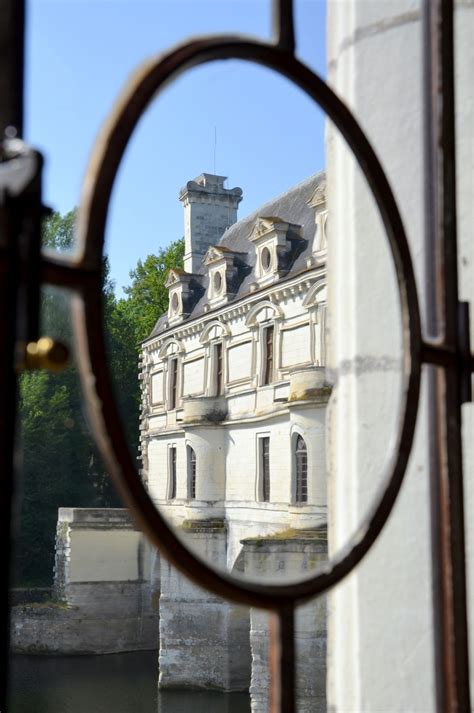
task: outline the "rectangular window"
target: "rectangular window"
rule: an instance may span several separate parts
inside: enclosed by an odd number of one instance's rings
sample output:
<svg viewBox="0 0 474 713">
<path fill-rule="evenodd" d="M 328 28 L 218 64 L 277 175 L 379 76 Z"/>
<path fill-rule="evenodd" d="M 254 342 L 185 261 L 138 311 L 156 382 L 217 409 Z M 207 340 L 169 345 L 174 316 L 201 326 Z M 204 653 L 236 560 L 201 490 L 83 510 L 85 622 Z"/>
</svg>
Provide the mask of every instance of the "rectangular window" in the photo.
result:
<svg viewBox="0 0 474 713">
<path fill-rule="evenodd" d="M 223 373 L 223 356 L 222 343 L 217 343 L 214 347 L 215 369 L 215 395 L 222 395 L 224 390 Z"/>
<path fill-rule="evenodd" d="M 259 438 L 260 462 L 260 484 L 261 500 L 268 503 L 270 499 L 270 437 L 263 437 Z"/>
<path fill-rule="evenodd" d="M 176 408 L 177 402 L 177 388 L 178 366 L 178 359 L 171 359 L 169 366 L 169 409 L 172 410 Z"/>
<path fill-rule="evenodd" d="M 272 383 L 274 379 L 274 328 L 272 324 L 264 330 L 263 357 L 264 361 L 263 376 L 263 383 L 264 385 Z"/>
<path fill-rule="evenodd" d="M 177 460 L 176 447 L 169 447 L 168 457 L 169 455 L 169 499 L 176 499 L 176 490 L 177 468 Z"/>
</svg>

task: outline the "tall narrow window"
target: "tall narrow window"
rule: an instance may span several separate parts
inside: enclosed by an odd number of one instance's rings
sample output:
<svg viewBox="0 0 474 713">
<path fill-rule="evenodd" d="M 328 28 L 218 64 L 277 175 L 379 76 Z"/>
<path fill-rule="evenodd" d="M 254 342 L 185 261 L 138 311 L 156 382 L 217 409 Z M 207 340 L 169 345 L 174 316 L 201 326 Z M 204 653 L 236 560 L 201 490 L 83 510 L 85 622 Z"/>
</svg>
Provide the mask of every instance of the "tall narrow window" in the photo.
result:
<svg viewBox="0 0 474 713">
<path fill-rule="evenodd" d="M 264 352 L 263 356 L 264 360 L 263 379 L 263 384 L 265 385 L 273 382 L 274 374 L 274 328 L 272 324 L 264 330 Z"/>
<path fill-rule="evenodd" d="M 170 447 L 169 450 L 169 499 L 176 499 L 176 491 L 177 469 L 176 447 Z"/>
<path fill-rule="evenodd" d="M 187 447 L 188 461 L 188 499 L 196 499 L 196 455 L 194 449 L 190 446 Z"/>
<path fill-rule="evenodd" d="M 261 489 L 261 500 L 268 503 L 270 499 L 270 437 L 264 437 L 259 439 L 260 453 L 260 467 Z"/>
<path fill-rule="evenodd" d="M 307 448 L 305 441 L 301 436 L 298 436 L 296 442 L 295 456 L 296 460 L 296 482 L 295 499 L 297 503 L 304 503 L 308 501 L 308 490 L 307 483 L 308 479 L 307 475 L 308 471 Z"/>
<path fill-rule="evenodd" d="M 171 410 L 175 409 L 177 404 L 177 388 L 178 366 L 178 359 L 171 359 L 169 366 L 169 409 Z"/>
<path fill-rule="evenodd" d="M 223 373 L 223 356 L 222 343 L 217 343 L 214 347 L 215 369 L 215 395 L 222 395 L 224 390 Z"/>
</svg>

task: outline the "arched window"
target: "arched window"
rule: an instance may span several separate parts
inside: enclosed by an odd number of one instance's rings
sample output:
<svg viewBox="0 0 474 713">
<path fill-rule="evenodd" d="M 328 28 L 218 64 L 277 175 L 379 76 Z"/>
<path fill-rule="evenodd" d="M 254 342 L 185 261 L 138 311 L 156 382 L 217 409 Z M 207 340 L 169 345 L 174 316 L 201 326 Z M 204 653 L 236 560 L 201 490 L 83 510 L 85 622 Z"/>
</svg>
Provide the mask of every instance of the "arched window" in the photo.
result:
<svg viewBox="0 0 474 713">
<path fill-rule="evenodd" d="M 302 436 L 298 435 L 295 446 L 296 475 L 295 490 L 295 501 L 298 503 L 304 503 L 308 501 L 308 471 L 307 448 L 306 444 Z"/>
<path fill-rule="evenodd" d="M 171 446 L 168 450 L 169 483 L 168 496 L 170 500 L 176 499 L 177 483 L 177 452 L 175 446 Z"/>
<path fill-rule="evenodd" d="M 274 380 L 274 327 L 273 324 L 264 328 L 263 332 L 262 349 L 262 384 L 264 385 L 271 384 Z"/>
<path fill-rule="evenodd" d="M 219 396 L 224 393 L 224 383 L 223 360 L 223 346 L 222 342 L 218 342 L 213 345 L 213 358 L 214 362 L 213 367 L 214 376 L 213 395 Z"/>
<path fill-rule="evenodd" d="M 169 389 L 168 400 L 169 410 L 173 410 L 176 409 L 178 400 L 178 358 L 172 358 L 169 362 Z"/>
<path fill-rule="evenodd" d="M 190 446 L 187 447 L 188 461 L 188 499 L 196 499 L 196 455 L 194 449 Z"/>
</svg>

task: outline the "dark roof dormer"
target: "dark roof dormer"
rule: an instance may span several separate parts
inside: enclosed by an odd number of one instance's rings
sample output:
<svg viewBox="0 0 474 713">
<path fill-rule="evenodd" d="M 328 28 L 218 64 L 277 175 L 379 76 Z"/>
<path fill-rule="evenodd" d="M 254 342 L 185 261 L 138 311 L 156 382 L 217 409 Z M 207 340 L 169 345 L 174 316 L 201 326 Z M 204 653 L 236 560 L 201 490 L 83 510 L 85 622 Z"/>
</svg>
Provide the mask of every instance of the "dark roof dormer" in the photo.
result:
<svg viewBox="0 0 474 713">
<path fill-rule="evenodd" d="M 169 270 L 165 283 L 165 287 L 167 287 L 169 292 L 168 323 L 170 325 L 176 324 L 189 316 L 195 304 L 202 294 L 202 288 L 199 281 L 199 276 L 194 275 L 179 268 L 173 268 Z"/>
<path fill-rule="evenodd" d="M 235 251 L 220 245 L 212 245 L 207 250 L 203 260 L 203 265 L 207 268 L 209 281 L 208 286 L 208 301 L 211 306 L 225 303 L 234 298 L 240 282 L 239 274 L 243 273 L 245 253 Z"/>
<path fill-rule="evenodd" d="M 301 226 L 284 220 L 277 216 L 261 216 L 257 218 L 248 239 L 255 245 L 256 252 L 255 277 L 258 285 L 263 286 L 270 284 L 286 274 L 291 263 L 292 257 L 303 243 Z"/>
</svg>

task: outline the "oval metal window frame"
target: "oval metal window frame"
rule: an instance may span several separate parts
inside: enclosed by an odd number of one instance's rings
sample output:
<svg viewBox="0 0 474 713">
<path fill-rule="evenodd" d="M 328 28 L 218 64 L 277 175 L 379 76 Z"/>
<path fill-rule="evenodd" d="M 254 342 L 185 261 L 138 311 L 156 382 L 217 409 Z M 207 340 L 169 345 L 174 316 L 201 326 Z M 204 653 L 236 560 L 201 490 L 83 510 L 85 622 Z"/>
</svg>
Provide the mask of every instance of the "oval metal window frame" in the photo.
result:
<svg viewBox="0 0 474 713">
<path fill-rule="evenodd" d="M 88 413 L 94 435 L 107 467 L 122 497 L 141 529 L 177 568 L 193 581 L 218 595 L 247 605 L 270 609 L 280 608 L 322 593 L 344 578 L 360 561 L 376 540 L 389 516 L 401 486 L 413 441 L 420 391 L 422 338 L 416 283 L 407 240 L 400 215 L 387 178 L 373 149 L 351 112 L 320 77 L 282 47 L 234 36 L 217 35 L 188 41 L 169 52 L 143 63 L 131 78 L 100 133 L 87 170 L 79 212 L 77 252 L 73 259 L 56 258 L 53 262 L 74 267 L 73 321 L 78 365 Z M 372 507 L 345 547 L 315 576 L 293 584 L 265 585 L 238 579 L 216 570 L 190 552 L 169 526 L 152 502 L 140 478 L 129 451 L 115 401 L 106 361 L 101 286 L 102 257 L 108 208 L 114 181 L 127 144 L 142 114 L 152 99 L 171 81 L 187 70 L 202 64 L 225 59 L 243 60 L 265 66 L 292 81 L 323 110 L 339 130 L 358 161 L 377 204 L 386 232 L 395 266 L 401 306 L 403 341 L 403 379 L 400 412 L 402 416 L 395 447 L 384 469 L 385 475 Z"/>
</svg>

